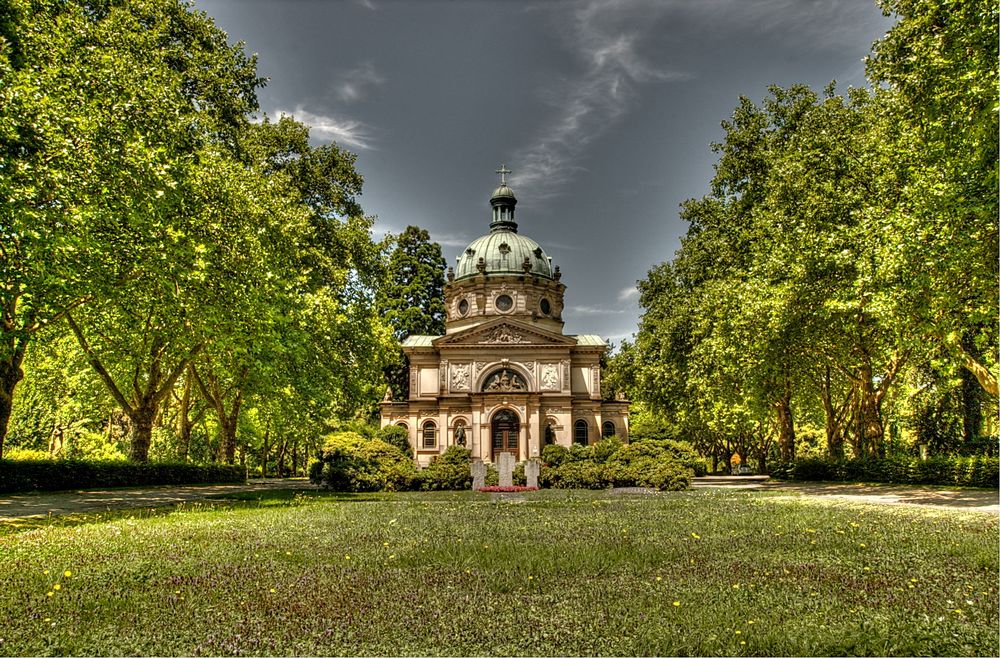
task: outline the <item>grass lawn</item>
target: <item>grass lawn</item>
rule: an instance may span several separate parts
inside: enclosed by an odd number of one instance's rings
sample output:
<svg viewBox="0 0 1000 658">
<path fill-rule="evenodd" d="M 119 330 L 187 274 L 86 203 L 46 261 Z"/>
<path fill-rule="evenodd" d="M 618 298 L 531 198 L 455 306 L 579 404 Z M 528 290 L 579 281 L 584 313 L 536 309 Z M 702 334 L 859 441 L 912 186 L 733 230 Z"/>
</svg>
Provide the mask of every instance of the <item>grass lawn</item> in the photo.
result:
<svg viewBox="0 0 1000 658">
<path fill-rule="evenodd" d="M 506 499 L 473 492 L 345 496 L 273 492 L 262 500 L 234 500 L 147 512 L 121 512 L 0 529 L 0 654 L 225 655 L 243 654 L 368 655 L 686 655 L 998 655 L 998 520 L 991 515 L 899 507 L 879 507 L 780 497 L 772 493 L 699 491 L 651 496 L 614 496 L 604 492 L 540 491 Z"/>
</svg>

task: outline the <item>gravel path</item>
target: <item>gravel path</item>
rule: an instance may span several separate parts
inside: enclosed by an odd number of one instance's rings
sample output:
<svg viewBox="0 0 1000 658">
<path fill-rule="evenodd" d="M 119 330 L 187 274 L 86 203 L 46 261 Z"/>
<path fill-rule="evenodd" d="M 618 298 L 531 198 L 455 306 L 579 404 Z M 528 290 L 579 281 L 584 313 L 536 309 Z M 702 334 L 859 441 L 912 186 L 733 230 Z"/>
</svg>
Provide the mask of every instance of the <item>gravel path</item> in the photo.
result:
<svg viewBox="0 0 1000 658">
<path fill-rule="evenodd" d="M 99 489 L 64 492 L 47 492 L 0 495 L 0 522 L 24 518 L 32 518 L 120 509 L 157 507 L 195 500 L 201 500 L 233 493 L 273 489 L 292 489 L 313 490 L 317 489 L 306 480 L 267 479 L 263 480 L 253 480 L 244 485 L 236 484 L 175 486 L 171 485 L 137 488 Z"/>
<path fill-rule="evenodd" d="M 275 489 L 317 490 L 307 480 L 253 480 L 247 484 L 173 486 L 17 494 L 0 496 L 0 522 L 32 518 L 120 509 L 158 507 L 189 501 L 208 499 L 233 493 Z M 933 508 L 971 511 L 1000 515 L 1000 500 L 998 491 L 924 486 L 886 485 L 840 483 L 791 483 L 771 481 L 764 478 L 727 478 L 723 479 L 695 478 L 694 489 L 716 488 L 778 492 L 791 497 L 814 497 L 884 505 L 908 505 Z M 609 490 L 610 495 L 645 495 L 660 494 L 655 490 L 631 487 Z"/>
</svg>

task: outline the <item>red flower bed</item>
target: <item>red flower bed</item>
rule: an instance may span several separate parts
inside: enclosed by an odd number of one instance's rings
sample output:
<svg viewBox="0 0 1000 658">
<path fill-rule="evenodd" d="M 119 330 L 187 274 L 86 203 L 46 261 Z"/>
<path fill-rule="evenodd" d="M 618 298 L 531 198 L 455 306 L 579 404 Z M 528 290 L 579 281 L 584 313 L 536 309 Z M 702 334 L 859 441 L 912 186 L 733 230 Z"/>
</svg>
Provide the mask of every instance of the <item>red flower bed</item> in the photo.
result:
<svg viewBox="0 0 1000 658">
<path fill-rule="evenodd" d="M 539 489 L 537 487 L 520 486 L 516 485 L 507 487 L 503 486 L 486 486 L 477 490 L 481 492 L 496 493 L 513 493 L 531 491 L 535 491 Z"/>
</svg>

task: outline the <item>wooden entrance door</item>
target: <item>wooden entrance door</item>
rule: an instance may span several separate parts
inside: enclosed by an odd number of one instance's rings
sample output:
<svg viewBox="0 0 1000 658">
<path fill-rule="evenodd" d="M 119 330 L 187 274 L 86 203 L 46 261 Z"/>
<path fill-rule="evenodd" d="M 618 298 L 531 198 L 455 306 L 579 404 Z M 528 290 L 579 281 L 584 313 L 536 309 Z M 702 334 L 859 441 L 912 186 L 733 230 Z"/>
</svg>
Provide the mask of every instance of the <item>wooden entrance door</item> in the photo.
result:
<svg viewBox="0 0 1000 658">
<path fill-rule="evenodd" d="M 517 415 L 509 410 L 502 410 L 494 415 L 491 425 L 492 449 L 492 460 L 495 461 L 501 452 L 508 452 L 513 454 L 516 462 L 519 457 L 518 447 L 519 439 L 519 420 Z"/>
</svg>

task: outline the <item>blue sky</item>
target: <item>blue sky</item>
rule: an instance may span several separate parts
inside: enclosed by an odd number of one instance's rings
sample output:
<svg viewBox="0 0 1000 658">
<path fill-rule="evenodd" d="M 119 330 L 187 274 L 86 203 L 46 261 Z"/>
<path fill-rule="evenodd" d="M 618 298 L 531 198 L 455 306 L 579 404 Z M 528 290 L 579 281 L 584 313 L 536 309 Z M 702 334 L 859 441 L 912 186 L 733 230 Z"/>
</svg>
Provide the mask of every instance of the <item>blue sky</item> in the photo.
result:
<svg viewBox="0 0 1000 658">
<path fill-rule="evenodd" d="M 516 217 L 520 231 L 538 241 L 561 269 L 566 286 L 566 333 L 597 333 L 616 342 L 634 333 L 641 312 L 634 286 L 653 265 L 671 258 L 686 227 L 677 214 L 681 201 L 706 194 L 716 158 L 710 144 L 723 138 L 720 123 L 730 116 L 741 94 L 759 101 L 769 85 L 808 84 L 819 90 L 835 79 L 841 89 L 864 85 L 864 57 L 892 24 L 870 0 L 618 0 L 559 2 L 408 0 L 195 0 L 232 39 L 258 55 L 258 71 L 270 81 L 259 94 L 262 111 L 273 117 L 286 113 L 310 125 L 315 142 L 334 141 L 358 154 L 357 167 L 366 179 L 361 205 L 376 218 L 376 238 L 412 224 L 428 229 L 451 265 L 467 244 L 489 230 L 489 195 L 499 179 L 494 171 L 502 162 L 514 171 L 509 178 L 519 200 Z"/>
</svg>

